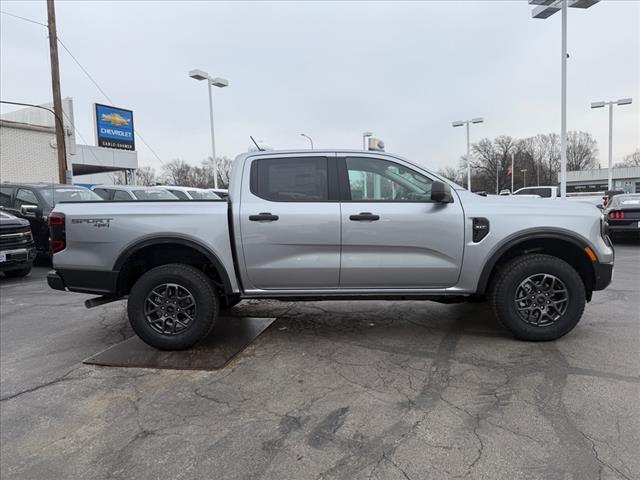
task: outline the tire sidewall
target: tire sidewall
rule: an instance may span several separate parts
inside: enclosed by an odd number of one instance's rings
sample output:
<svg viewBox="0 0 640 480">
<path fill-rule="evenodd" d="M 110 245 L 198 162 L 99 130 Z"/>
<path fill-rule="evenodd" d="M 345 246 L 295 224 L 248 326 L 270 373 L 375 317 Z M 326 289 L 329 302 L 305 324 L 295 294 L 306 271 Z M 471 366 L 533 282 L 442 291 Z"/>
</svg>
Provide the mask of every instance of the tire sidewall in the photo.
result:
<svg viewBox="0 0 640 480">
<path fill-rule="evenodd" d="M 541 256 L 529 262 L 523 262 L 503 271 L 504 278 L 499 284 L 499 289 L 496 293 L 495 309 L 499 319 L 516 337 L 524 340 L 539 341 L 554 340 L 561 337 L 573 329 L 580 319 L 584 310 L 585 300 L 585 289 L 582 280 L 577 272 L 567 263 L 555 257 Z M 529 324 L 520 317 L 515 304 L 515 294 L 518 287 L 525 279 L 533 275 L 544 273 L 554 275 L 564 283 L 567 289 L 569 298 L 567 308 L 564 314 L 551 325 L 542 327 Z"/>
<path fill-rule="evenodd" d="M 128 309 L 129 319 L 133 330 L 144 342 L 156 348 L 166 350 L 179 350 L 189 348 L 202 339 L 209 333 L 218 314 L 218 299 L 210 280 L 195 268 L 182 265 L 165 265 L 148 271 L 137 280 L 130 292 L 128 303 Z M 193 297 L 196 304 L 196 314 L 194 320 L 186 330 L 176 335 L 164 335 L 154 330 L 147 321 L 144 311 L 146 298 L 153 289 L 164 283 L 174 283 L 187 289 Z"/>
</svg>

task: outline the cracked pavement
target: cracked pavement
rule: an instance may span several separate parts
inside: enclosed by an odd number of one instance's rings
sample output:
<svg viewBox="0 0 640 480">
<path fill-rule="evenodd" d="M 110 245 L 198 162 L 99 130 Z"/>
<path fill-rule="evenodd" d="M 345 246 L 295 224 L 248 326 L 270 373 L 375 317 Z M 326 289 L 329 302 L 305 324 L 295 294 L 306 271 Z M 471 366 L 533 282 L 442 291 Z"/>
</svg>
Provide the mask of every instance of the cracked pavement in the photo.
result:
<svg viewBox="0 0 640 480">
<path fill-rule="evenodd" d="M 45 281 L 46 268 L 36 268 L 26 280 L 0 278 L 0 390 L 1 476 L 3 480 L 83 478 L 99 479 L 212 478 L 237 479 L 569 479 L 639 479 L 640 467 L 640 246 L 618 245 L 614 281 L 610 289 L 595 294 L 577 328 L 561 340 L 548 343 L 529 343 L 513 340 L 496 323 L 486 304 L 441 305 L 429 302 L 386 302 L 380 301 L 291 303 L 246 301 L 231 310 L 233 316 L 275 316 L 279 319 L 224 370 L 205 372 L 83 366 L 82 360 L 132 335 L 122 301 L 86 311 L 82 303 L 87 296 L 50 290 Z"/>
</svg>

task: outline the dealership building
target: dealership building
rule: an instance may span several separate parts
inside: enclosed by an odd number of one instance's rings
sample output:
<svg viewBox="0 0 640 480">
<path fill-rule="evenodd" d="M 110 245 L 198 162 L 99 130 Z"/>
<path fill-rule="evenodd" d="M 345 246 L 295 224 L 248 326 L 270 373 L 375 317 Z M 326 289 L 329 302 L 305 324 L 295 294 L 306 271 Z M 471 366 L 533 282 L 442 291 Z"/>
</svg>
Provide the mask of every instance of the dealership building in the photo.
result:
<svg viewBox="0 0 640 480">
<path fill-rule="evenodd" d="M 49 103 L 42 108 L 30 107 L 6 113 L 0 115 L 0 182 L 37 182 L 58 183 L 59 176 L 55 127 L 55 118 L 51 111 L 53 107 Z M 80 183 L 113 183 L 113 172 L 124 172 L 131 183 L 135 181 L 135 172 L 138 167 L 137 153 L 132 142 L 129 149 L 122 149 L 121 145 L 112 143 L 107 139 L 101 139 L 96 134 L 97 143 L 116 147 L 86 145 L 76 142 L 76 132 L 73 119 L 73 100 L 66 97 L 63 101 L 63 119 L 66 143 L 67 182 Z M 131 117 L 130 132 L 133 137 L 133 121 Z M 97 105 L 93 108 L 113 108 Z M 97 121 L 96 128 L 101 128 Z"/>
<path fill-rule="evenodd" d="M 567 171 L 567 192 L 603 192 L 608 190 L 608 169 L 598 169 L 575 171 Z M 612 168 L 613 190 L 621 190 L 627 193 L 640 193 L 640 166 L 634 166 L 632 167 L 616 167 Z"/>
</svg>

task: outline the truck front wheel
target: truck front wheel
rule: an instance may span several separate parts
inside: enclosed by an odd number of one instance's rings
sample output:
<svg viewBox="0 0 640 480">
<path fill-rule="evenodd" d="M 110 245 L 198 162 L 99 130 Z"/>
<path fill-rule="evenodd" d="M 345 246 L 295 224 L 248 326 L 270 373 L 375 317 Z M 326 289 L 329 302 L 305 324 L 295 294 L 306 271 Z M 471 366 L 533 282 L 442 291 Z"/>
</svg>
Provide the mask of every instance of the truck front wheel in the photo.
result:
<svg viewBox="0 0 640 480">
<path fill-rule="evenodd" d="M 531 341 L 545 341 L 558 339 L 573 329 L 581 318 L 585 305 L 585 288 L 581 277 L 571 265 L 559 258 L 543 254 L 530 254 L 510 260 L 497 273 L 492 286 L 490 300 L 497 318 L 516 338 Z"/>
<path fill-rule="evenodd" d="M 219 302 L 212 282 L 203 272 L 192 266 L 180 264 L 168 264 L 151 269 L 137 280 L 130 292 L 128 303 L 128 315 L 133 331 L 146 343 L 161 350 L 180 350 L 189 348 L 209 334 L 218 316 Z"/>
</svg>

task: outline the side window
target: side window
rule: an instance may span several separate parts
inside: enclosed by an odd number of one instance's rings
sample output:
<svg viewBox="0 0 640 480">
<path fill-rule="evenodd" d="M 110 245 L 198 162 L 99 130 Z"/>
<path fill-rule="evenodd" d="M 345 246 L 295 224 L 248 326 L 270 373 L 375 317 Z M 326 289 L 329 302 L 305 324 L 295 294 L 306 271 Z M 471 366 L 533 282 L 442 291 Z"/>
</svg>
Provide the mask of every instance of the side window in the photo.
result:
<svg viewBox="0 0 640 480">
<path fill-rule="evenodd" d="M 346 158 L 346 167 L 348 176 L 349 190 L 352 201 L 385 201 L 408 202 L 430 202 L 432 180 L 425 176 L 396 163 L 384 160 L 369 158 L 352 158 Z"/>
<path fill-rule="evenodd" d="M 12 196 L 13 188 L 9 187 L 1 187 L 0 190 L 0 206 L 6 208 L 12 208 Z"/>
<path fill-rule="evenodd" d="M 111 195 L 111 191 L 101 188 L 95 188 L 93 191 L 104 200 L 110 200 Z"/>
<path fill-rule="evenodd" d="M 119 190 L 116 190 L 114 193 L 113 200 L 116 201 L 131 201 L 132 199 L 128 192 Z"/>
<path fill-rule="evenodd" d="M 17 190 L 15 204 L 15 208 L 20 209 L 24 205 L 39 205 L 38 199 L 34 193 L 30 190 L 20 188 Z"/>
<path fill-rule="evenodd" d="M 329 200 L 328 173 L 328 161 L 326 157 L 308 157 L 300 158 L 261 159 L 252 163 L 252 180 L 251 191 L 257 196 L 266 200 L 278 202 L 320 202 Z"/>
<path fill-rule="evenodd" d="M 169 192 L 176 196 L 178 199 L 183 200 L 189 200 L 189 198 L 186 193 L 178 190 L 169 190 Z"/>
</svg>

